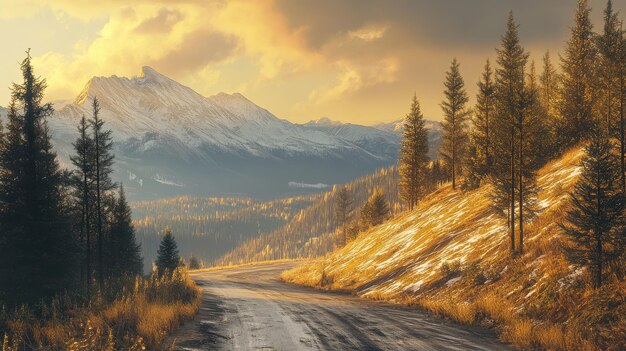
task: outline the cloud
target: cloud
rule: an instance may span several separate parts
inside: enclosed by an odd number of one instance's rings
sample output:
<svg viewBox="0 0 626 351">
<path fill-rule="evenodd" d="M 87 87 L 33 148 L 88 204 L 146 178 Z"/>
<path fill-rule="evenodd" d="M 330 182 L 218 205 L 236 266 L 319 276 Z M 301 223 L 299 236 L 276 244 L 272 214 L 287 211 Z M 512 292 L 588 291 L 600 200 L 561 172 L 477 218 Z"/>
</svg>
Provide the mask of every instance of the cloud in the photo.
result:
<svg viewBox="0 0 626 351">
<path fill-rule="evenodd" d="M 153 33 L 160 34 L 169 32 L 175 24 L 182 20 L 183 18 L 182 14 L 178 11 L 164 8 L 158 11 L 160 12 L 155 16 L 147 19 L 140 23 L 135 29 L 137 32 L 146 34 Z"/>
<path fill-rule="evenodd" d="M 134 0 L 83 1 L 79 0 L 4 0 L 0 18 L 21 18 L 28 27 L 40 26 L 39 31 L 50 32 L 50 24 L 62 27 L 71 22 L 72 32 L 80 32 L 80 23 L 84 23 L 85 36 L 71 36 L 72 42 L 63 41 L 66 36 L 58 35 L 59 49 L 50 49 L 49 39 L 44 43 L 33 43 L 35 36 L 24 37 L 35 53 L 36 71 L 49 80 L 49 98 L 72 98 L 90 77 L 96 75 L 133 76 L 143 65 L 149 65 L 206 95 L 221 91 L 232 92 L 238 90 L 278 115 L 299 121 L 326 115 L 361 122 L 397 118 L 405 114 L 412 93 L 416 91 L 429 118 L 439 119 L 443 77 L 453 56 L 460 60 L 470 96 L 475 93 L 475 85 L 487 57 L 493 58 L 503 32 L 508 11 L 512 9 L 519 24 L 522 43 L 537 59 L 548 49 L 557 54 L 568 34 L 576 4 L 570 0 L 543 1 L 489 0 L 460 1 L 400 0 L 393 1 L 369 0 L 317 1 L 295 0 Z M 603 2 L 593 2 L 593 19 L 599 29 Z M 11 64 L 22 57 L 0 58 L 0 62 Z M 617 0 L 614 4 L 617 9 L 626 8 L 626 0 Z M 52 13 L 52 20 L 40 20 Z M 21 40 L 8 35 L 6 40 Z"/>
</svg>

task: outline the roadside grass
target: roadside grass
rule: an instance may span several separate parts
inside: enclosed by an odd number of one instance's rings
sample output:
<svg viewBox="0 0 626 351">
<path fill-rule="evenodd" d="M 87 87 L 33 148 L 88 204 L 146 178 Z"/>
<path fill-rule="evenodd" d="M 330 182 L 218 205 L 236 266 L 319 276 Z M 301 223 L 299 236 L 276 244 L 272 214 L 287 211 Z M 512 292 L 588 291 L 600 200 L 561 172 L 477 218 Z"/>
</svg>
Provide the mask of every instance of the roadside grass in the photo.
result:
<svg viewBox="0 0 626 351">
<path fill-rule="evenodd" d="M 524 349 L 569 350 L 626 350 L 626 286 L 623 261 L 609 268 L 603 289 L 592 290 L 588 271 L 570 265 L 562 250 L 564 239 L 557 224 L 563 220 L 568 204 L 568 192 L 572 190 L 578 176 L 581 150 L 575 149 L 543 167 L 538 173 L 538 214 L 526 225 L 524 253 L 511 257 L 506 221 L 495 214 L 491 206 L 488 185 L 468 192 L 455 191 L 447 184 L 424 198 L 414 211 L 402 213 L 390 221 L 361 234 L 346 246 L 324 257 L 310 261 L 282 274 L 282 279 L 289 282 L 332 290 L 349 290 L 361 297 L 419 306 L 437 315 L 444 316 L 463 324 L 476 324 L 495 329 L 503 340 Z"/>
<path fill-rule="evenodd" d="M 168 350 L 170 345 L 163 345 L 166 336 L 175 330 L 181 323 L 194 317 L 199 307 L 201 300 L 200 290 L 190 278 L 183 267 L 171 274 L 159 278 L 155 276 L 148 278 L 137 277 L 134 281 L 129 281 L 124 289 L 109 303 L 103 302 L 103 294 L 99 295 L 91 306 L 75 305 L 50 313 L 46 321 L 40 321 L 32 310 L 22 307 L 10 314 L 4 310 L 4 317 L 0 317 L 0 326 L 4 325 L 4 333 L 1 351 L 36 350 L 48 351 L 65 350 L 69 351 L 120 350 L 138 351 L 143 350 Z M 49 308 L 56 308 L 54 301 Z"/>
</svg>

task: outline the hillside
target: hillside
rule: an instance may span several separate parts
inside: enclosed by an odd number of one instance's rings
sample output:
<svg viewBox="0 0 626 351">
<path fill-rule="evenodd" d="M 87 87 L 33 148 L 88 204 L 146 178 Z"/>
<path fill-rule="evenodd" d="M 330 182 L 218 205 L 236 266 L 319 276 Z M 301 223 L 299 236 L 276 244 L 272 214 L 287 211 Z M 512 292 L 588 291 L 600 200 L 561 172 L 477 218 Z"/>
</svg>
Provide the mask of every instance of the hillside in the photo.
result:
<svg viewBox="0 0 626 351">
<path fill-rule="evenodd" d="M 623 281 L 595 292 L 585 288 L 588 275 L 568 264 L 560 247 L 561 238 L 558 226 L 567 205 L 568 191 L 572 190 L 579 173 L 578 163 L 583 151 L 575 150 L 542 168 L 538 175 L 540 212 L 527 227 L 525 253 L 517 258 L 510 258 L 506 221 L 498 217 L 490 206 L 488 185 L 471 192 L 453 191 L 448 184 L 424 199 L 414 211 L 404 213 L 378 227 L 372 228 L 344 247 L 323 258 L 302 265 L 284 274 L 283 278 L 289 281 L 328 289 L 349 290 L 365 298 L 390 300 L 401 303 L 416 304 L 464 323 L 481 323 L 499 328 L 503 339 L 525 348 L 536 347 L 551 349 L 622 349 L 626 340 L 625 287 Z M 583 321 L 595 321 L 595 328 L 587 329 Z"/>
<path fill-rule="evenodd" d="M 320 194 L 274 200 L 266 202 L 245 198 L 178 197 L 147 201 L 139 201 L 131 203 L 135 227 L 138 240 L 141 244 L 144 261 L 144 271 L 148 271 L 156 257 L 157 250 L 165 227 L 170 226 L 177 240 L 181 257 L 187 259 L 192 255 L 206 263 L 210 263 L 236 247 L 248 239 L 256 237 L 261 233 L 271 232 L 290 222 L 303 209 L 320 200 Z"/>
<path fill-rule="evenodd" d="M 293 258 L 305 258 L 316 257 L 326 254 L 334 249 L 337 241 L 336 224 L 333 217 L 333 200 L 338 188 L 336 186 L 333 190 L 320 195 L 319 199 L 310 206 L 302 210 L 289 222 L 280 228 L 274 231 L 249 240 L 216 261 L 216 265 L 229 265 L 260 261 Z M 396 167 L 381 169 L 373 174 L 358 179 L 345 185 L 354 195 L 355 210 L 353 215 L 358 215 L 358 209 L 366 200 L 371 193 L 372 189 L 381 188 L 386 196 L 393 214 L 399 212 L 400 208 L 397 189 L 398 185 L 398 176 Z"/>
</svg>

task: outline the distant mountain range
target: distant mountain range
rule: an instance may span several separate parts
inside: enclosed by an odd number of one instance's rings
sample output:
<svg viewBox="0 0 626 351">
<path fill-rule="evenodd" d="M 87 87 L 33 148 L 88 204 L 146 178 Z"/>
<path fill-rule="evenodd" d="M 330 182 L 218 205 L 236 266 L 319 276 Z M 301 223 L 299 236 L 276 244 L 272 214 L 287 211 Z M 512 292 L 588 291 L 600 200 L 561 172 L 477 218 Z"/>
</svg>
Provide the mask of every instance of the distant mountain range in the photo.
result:
<svg viewBox="0 0 626 351">
<path fill-rule="evenodd" d="M 68 166 L 73 141 L 77 138 L 76 126 L 82 115 L 91 116 L 91 106 L 94 96 L 100 101 L 101 115 L 113 133 L 116 159 L 114 177 L 116 181 L 123 182 L 131 199 L 146 199 L 185 195 L 242 196 L 269 198 L 319 191 L 320 185 L 346 182 L 396 162 L 401 128 L 397 122 L 369 127 L 332 121 L 324 119 L 303 124 L 296 124 L 278 118 L 241 95 L 221 93 L 207 98 L 148 67 L 143 67 L 138 77 L 93 77 L 74 101 L 64 106 L 57 105 L 55 115 L 48 120 L 54 145 L 64 166 Z M 439 126 L 438 122 L 430 122 L 432 148 L 438 150 Z"/>
</svg>

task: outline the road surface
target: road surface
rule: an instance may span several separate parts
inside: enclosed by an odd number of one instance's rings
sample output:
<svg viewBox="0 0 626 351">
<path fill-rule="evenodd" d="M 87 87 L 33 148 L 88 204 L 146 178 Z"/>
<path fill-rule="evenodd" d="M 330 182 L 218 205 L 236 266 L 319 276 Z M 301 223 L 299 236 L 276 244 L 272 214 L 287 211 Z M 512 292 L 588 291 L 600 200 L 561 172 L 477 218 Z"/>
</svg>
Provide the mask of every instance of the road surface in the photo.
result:
<svg viewBox="0 0 626 351">
<path fill-rule="evenodd" d="M 429 315 L 419 310 L 362 299 L 350 295 L 322 291 L 281 282 L 279 276 L 282 271 L 293 267 L 295 262 L 241 267 L 193 274 L 193 279 L 203 288 L 203 301 L 199 313 L 194 320 L 187 323 L 169 340 L 175 344 L 174 350 L 406 350 L 509 350 L 507 346 L 499 342 L 492 333 L 481 329 L 458 325 Z"/>
</svg>

